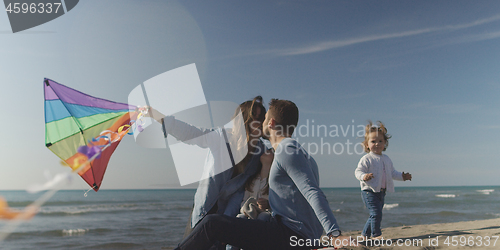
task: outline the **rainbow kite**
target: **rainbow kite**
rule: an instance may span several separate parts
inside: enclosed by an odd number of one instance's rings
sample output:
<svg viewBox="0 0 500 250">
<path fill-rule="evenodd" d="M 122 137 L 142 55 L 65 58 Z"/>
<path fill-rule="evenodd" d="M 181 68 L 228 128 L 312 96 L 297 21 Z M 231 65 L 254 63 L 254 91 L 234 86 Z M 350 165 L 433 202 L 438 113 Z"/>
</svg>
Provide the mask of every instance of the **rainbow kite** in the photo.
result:
<svg viewBox="0 0 500 250">
<path fill-rule="evenodd" d="M 114 102 L 90 96 L 49 79 L 45 78 L 44 83 L 45 107 L 45 124 L 46 132 L 45 145 L 75 171 L 97 192 L 101 185 L 110 158 L 114 151 L 125 134 L 127 134 L 134 124 L 135 120 L 143 114 L 135 111 L 136 107 L 127 104 Z"/>
</svg>

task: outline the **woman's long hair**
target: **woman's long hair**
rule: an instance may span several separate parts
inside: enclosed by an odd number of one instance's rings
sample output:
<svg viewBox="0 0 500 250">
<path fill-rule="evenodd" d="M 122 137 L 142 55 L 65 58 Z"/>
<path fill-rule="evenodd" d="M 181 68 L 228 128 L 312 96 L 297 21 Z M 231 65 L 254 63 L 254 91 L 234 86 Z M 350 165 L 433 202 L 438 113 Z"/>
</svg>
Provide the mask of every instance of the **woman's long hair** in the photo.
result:
<svg viewBox="0 0 500 250">
<path fill-rule="evenodd" d="M 245 137 L 241 136 L 237 137 L 236 144 L 238 148 L 243 145 L 248 147 L 248 151 L 246 155 L 240 163 L 236 163 L 235 168 L 233 171 L 233 177 L 243 172 L 251 157 L 255 149 L 249 144 L 251 137 L 250 138 L 251 128 L 251 122 L 257 121 L 262 124 L 265 118 L 266 109 L 263 105 L 263 98 L 260 96 L 256 96 L 253 100 L 242 102 L 236 110 L 234 117 L 236 117 L 241 113 L 243 121 L 244 126 L 237 126 L 235 123 L 233 134 L 239 135 L 243 135 L 242 131 L 238 131 L 240 127 L 245 127 Z M 258 110 L 260 110 L 260 114 L 258 114 Z"/>
</svg>

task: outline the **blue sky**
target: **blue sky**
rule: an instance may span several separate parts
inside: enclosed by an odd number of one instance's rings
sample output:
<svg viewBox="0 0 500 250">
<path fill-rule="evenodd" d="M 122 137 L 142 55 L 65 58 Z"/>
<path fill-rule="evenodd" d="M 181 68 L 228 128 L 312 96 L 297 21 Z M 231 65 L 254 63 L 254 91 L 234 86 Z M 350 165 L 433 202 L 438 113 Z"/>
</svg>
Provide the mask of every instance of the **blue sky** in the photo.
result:
<svg viewBox="0 0 500 250">
<path fill-rule="evenodd" d="M 390 156 L 396 169 L 413 173 L 413 182 L 396 182 L 396 186 L 498 185 L 496 178 L 500 173 L 497 143 L 500 139 L 500 1 L 232 1 L 107 1 L 83 0 L 70 12 L 50 22 L 12 35 L 6 13 L 0 13 L 0 71 L 3 89 L 0 100 L 4 110 L 0 148 L 3 160 L 0 189 L 24 189 L 31 184 L 44 182 L 46 170 L 53 174 L 67 171 L 44 145 L 43 78 L 47 77 L 88 94 L 115 101 L 126 102 L 129 92 L 139 84 L 161 73 L 192 63 L 196 63 L 207 101 L 229 101 L 239 103 L 262 94 L 266 103 L 272 98 L 293 100 L 300 109 L 300 125 L 324 125 L 330 128 L 364 125 L 368 119 L 384 121 L 392 137 L 386 154 Z M 125 138 L 109 164 L 102 188 L 177 188 L 179 184 L 169 150 L 140 148 L 131 138 Z M 320 167 L 321 185 L 325 187 L 355 187 L 360 184 L 354 177 L 354 169 L 362 155 L 341 153 L 319 153 L 314 156 Z M 321 137 L 309 135 L 297 138 L 305 145 L 358 143 L 362 140 L 356 136 Z M 88 189 L 83 181 L 76 178 L 69 188 Z"/>
</svg>

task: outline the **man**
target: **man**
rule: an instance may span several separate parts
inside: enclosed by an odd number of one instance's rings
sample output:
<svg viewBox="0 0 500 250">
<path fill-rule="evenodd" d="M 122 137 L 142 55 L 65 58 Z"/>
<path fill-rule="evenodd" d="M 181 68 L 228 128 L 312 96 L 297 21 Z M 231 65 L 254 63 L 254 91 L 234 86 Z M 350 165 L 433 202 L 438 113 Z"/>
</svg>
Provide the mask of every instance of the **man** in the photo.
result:
<svg viewBox="0 0 500 250">
<path fill-rule="evenodd" d="M 346 245 L 350 243 L 348 238 L 342 236 L 334 216 L 323 193 L 319 187 L 319 177 L 317 164 L 311 156 L 300 146 L 298 142 L 290 138 L 298 122 L 298 109 L 293 102 L 284 100 L 272 99 L 263 124 L 263 132 L 269 139 L 275 152 L 275 156 L 271 169 L 269 179 L 269 202 L 274 216 L 272 221 L 268 222 L 236 218 L 223 215 L 207 215 L 195 229 L 176 249 L 199 250 L 209 249 L 216 241 L 223 242 L 246 250 L 307 249 L 311 249 L 313 243 L 316 247 L 320 245 L 320 238 L 324 229 L 329 237 L 331 243 L 338 245 Z"/>
</svg>

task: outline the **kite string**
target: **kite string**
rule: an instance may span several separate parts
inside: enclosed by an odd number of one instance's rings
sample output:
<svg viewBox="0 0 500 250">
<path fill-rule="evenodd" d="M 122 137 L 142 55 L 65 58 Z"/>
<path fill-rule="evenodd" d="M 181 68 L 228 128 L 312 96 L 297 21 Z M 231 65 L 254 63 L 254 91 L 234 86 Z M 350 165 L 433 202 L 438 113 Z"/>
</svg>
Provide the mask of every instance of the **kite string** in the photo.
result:
<svg viewBox="0 0 500 250">
<path fill-rule="evenodd" d="M 94 189 L 92 187 L 85 192 L 84 193 L 84 197 L 87 197 L 88 193 L 92 190 Z"/>
</svg>

